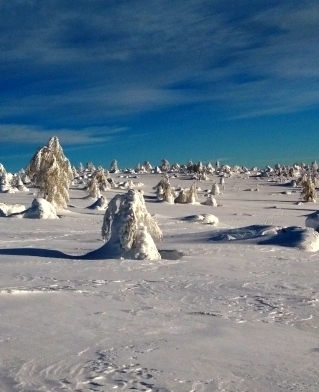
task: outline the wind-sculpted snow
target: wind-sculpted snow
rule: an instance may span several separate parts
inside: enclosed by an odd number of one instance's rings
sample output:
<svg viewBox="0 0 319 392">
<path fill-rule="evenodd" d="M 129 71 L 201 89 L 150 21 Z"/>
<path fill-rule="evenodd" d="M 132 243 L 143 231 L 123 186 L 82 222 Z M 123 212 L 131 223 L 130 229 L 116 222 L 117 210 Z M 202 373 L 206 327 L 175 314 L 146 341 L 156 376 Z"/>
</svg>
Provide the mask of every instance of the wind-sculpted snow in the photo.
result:
<svg viewBox="0 0 319 392">
<path fill-rule="evenodd" d="M 0 219 L 0 314 L 0 390 L 7 392 L 63 391 L 76 392 L 145 391 L 170 392 L 245 392 L 249 391 L 268 392 L 317 392 L 319 376 L 318 364 L 319 273 L 318 252 L 305 252 L 300 245 L 306 233 L 311 233 L 311 238 L 317 238 L 314 229 L 304 229 L 306 216 L 313 212 L 310 205 L 297 205 L 298 195 L 273 194 L 273 187 L 264 180 L 228 178 L 223 194 L 215 195 L 219 205 L 157 203 L 153 187 L 161 177 L 154 174 L 144 176 L 146 209 L 163 233 L 163 240 L 157 243 L 161 256 L 158 260 L 119 258 L 108 242 L 103 244 L 100 231 L 103 220 L 103 211 L 87 209 L 88 203 L 80 188 L 71 190 L 72 210 L 58 210 L 59 220 Z M 4 193 L 1 203 L 30 205 L 33 195 Z M 194 181 L 181 178 L 171 178 L 172 186 L 189 188 Z M 220 222 L 215 226 L 193 218 L 209 216 L 213 210 Z M 105 197 L 110 201 L 118 191 L 105 191 Z M 259 182 L 259 192 L 245 192 L 237 189 L 255 188 Z M 205 191 L 198 191 L 199 202 L 206 200 Z M 211 188 L 216 178 L 204 188 Z"/>
</svg>

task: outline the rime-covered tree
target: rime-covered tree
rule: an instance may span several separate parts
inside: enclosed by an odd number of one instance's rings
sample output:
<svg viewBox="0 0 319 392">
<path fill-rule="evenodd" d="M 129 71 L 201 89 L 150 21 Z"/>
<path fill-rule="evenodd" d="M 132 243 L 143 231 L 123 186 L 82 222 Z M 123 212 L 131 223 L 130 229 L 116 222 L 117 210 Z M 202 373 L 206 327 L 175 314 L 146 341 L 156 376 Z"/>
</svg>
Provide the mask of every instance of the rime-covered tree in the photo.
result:
<svg viewBox="0 0 319 392">
<path fill-rule="evenodd" d="M 149 161 L 145 161 L 143 165 L 144 166 L 146 171 L 149 172 L 150 172 L 154 169 L 153 168 Z"/>
<path fill-rule="evenodd" d="M 218 185 L 216 184 L 218 183 L 213 183 L 211 193 L 213 195 L 218 195 L 220 194 L 220 190 Z"/>
<path fill-rule="evenodd" d="M 170 170 L 170 162 L 169 164 L 168 160 L 164 159 L 162 159 L 161 165 L 160 167 L 161 171 L 166 172 Z"/>
<path fill-rule="evenodd" d="M 84 189 L 88 192 L 91 197 L 98 198 L 101 196 L 99 190 L 101 191 L 105 191 L 109 189 L 110 189 L 110 184 L 107 179 L 109 175 L 108 171 L 104 172 L 106 171 L 101 167 L 100 167 L 96 170 L 95 170 Z"/>
<path fill-rule="evenodd" d="M 104 240 L 117 256 L 138 259 L 150 259 L 155 260 L 161 258 L 152 237 L 159 239 L 162 237 L 162 233 L 155 220 L 148 212 L 146 208 L 142 192 L 135 190 L 130 190 L 125 194 L 118 194 L 110 201 L 106 210 L 103 222 L 102 231 L 102 236 Z"/>
<path fill-rule="evenodd" d="M 317 198 L 316 192 L 315 185 L 310 176 L 306 176 L 302 182 L 301 184 L 302 188 L 301 195 L 304 201 L 307 202 L 316 202 L 316 198 Z"/>
<path fill-rule="evenodd" d="M 57 137 L 53 136 L 49 141 L 47 146 L 40 148 L 35 154 L 31 160 L 25 172 L 39 188 L 39 195 L 40 195 L 55 206 L 61 208 L 66 208 L 69 197 L 69 186 L 73 178 L 72 168 L 69 161 L 64 154 L 61 146 Z"/>
<path fill-rule="evenodd" d="M 168 175 L 166 174 L 165 174 L 162 179 L 153 189 L 156 189 L 157 193 L 157 197 L 159 201 L 165 201 L 171 204 L 174 204 L 174 200 L 175 196 L 174 191 L 170 184 Z"/>
<path fill-rule="evenodd" d="M 112 173 L 118 173 L 119 171 L 118 164 L 116 160 L 114 158 L 113 161 L 112 160 L 109 172 Z"/>
<path fill-rule="evenodd" d="M 6 171 L 3 165 L 3 164 L 0 163 L 0 174 L 6 173 Z"/>
</svg>

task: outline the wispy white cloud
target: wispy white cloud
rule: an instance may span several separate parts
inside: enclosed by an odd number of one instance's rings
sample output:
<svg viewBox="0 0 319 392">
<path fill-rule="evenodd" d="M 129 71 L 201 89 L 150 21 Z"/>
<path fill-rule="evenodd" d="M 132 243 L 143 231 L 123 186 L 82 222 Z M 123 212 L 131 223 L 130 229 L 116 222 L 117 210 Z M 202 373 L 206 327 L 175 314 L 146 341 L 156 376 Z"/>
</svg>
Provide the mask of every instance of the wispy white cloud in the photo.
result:
<svg viewBox="0 0 319 392">
<path fill-rule="evenodd" d="M 97 2 L 53 0 L 47 0 L 44 4 L 35 1 L 2 3 L 0 7 L 1 15 L 0 40 L 2 49 L 0 53 L 0 71 L 5 81 L 14 75 L 12 89 L 0 90 L 0 97 L 5 104 L 0 108 L 0 117 L 7 120 L 16 116 L 39 116 L 44 119 L 53 115 L 66 123 L 75 118 L 86 123 L 141 112 L 192 103 L 224 104 L 244 117 L 254 113 L 276 113 L 278 109 L 289 112 L 319 104 L 319 66 L 319 15 L 316 0 L 283 2 L 252 0 L 215 2 L 199 0 L 177 0 L 172 2 L 151 0 Z M 171 85 L 186 83 L 192 81 L 192 88 L 172 89 Z"/>
<path fill-rule="evenodd" d="M 123 127 L 121 128 L 96 127 L 74 130 L 76 129 L 44 129 L 37 127 L 26 125 L 13 124 L 3 125 L 0 125 L 0 138 L 3 143 L 34 144 L 46 144 L 50 137 L 57 136 L 63 145 L 88 145 L 105 143 L 115 138 L 128 129 Z"/>
</svg>

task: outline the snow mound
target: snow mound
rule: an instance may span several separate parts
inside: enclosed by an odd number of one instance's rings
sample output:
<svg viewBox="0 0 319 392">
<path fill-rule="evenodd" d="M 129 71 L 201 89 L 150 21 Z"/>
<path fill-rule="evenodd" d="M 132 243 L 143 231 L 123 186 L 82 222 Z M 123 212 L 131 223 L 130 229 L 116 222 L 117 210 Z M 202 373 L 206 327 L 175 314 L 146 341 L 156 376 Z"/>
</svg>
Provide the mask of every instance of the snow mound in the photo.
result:
<svg viewBox="0 0 319 392">
<path fill-rule="evenodd" d="M 23 215 L 23 218 L 32 219 L 58 219 L 55 208 L 51 203 L 46 200 L 42 198 L 35 198 L 32 203 L 30 208 L 27 209 Z"/>
<path fill-rule="evenodd" d="M 10 204 L 0 203 L 0 217 L 3 217 L 8 216 L 14 213 L 19 213 L 26 210 L 26 208 L 24 205 L 20 204 Z"/>
<path fill-rule="evenodd" d="M 319 230 L 319 211 L 317 211 L 309 215 L 308 216 L 306 219 L 305 224 L 306 227 L 311 228 L 312 228 L 317 231 Z"/>
<path fill-rule="evenodd" d="M 314 230 L 314 229 L 310 228 L 306 228 L 301 231 L 300 236 L 300 243 L 299 248 L 306 251 L 311 252 L 317 252 L 319 249 L 319 233 Z"/>
<path fill-rule="evenodd" d="M 182 219 L 183 220 L 194 222 L 201 222 L 207 224 L 216 225 L 219 223 L 219 219 L 214 215 L 210 214 L 201 214 L 199 215 L 194 215 L 188 216 Z"/>
<path fill-rule="evenodd" d="M 102 196 L 91 205 L 87 207 L 88 209 L 101 210 L 105 210 L 107 206 L 108 203 L 106 197 L 102 195 Z"/>
<path fill-rule="evenodd" d="M 215 234 L 211 238 L 212 241 L 245 241 L 249 240 L 254 243 L 261 245 L 274 245 L 299 249 L 310 252 L 317 252 L 319 249 L 319 233 L 312 228 L 291 226 L 292 227 L 280 227 L 260 225 L 251 225 L 253 226 L 241 227 L 232 229 L 222 230 Z"/>
<path fill-rule="evenodd" d="M 206 205 L 217 207 L 217 202 L 215 198 L 214 199 L 213 195 L 208 195 L 207 198 L 207 200 L 201 204 Z"/>
<path fill-rule="evenodd" d="M 219 219 L 214 215 L 210 214 L 204 214 L 202 215 L 204 219 L 203 218 L 203 223 L 214 225 L 217 225 L 219 223 Z"/>
<path fill-rule="evenodd" d="M 134 183 L 134 187 L 137 187 L 135 188 L 140 187 L 146 186 L 143 184 L 145 183 L 140 182 L 134 182 L 133 185 Z"/>
</svg>

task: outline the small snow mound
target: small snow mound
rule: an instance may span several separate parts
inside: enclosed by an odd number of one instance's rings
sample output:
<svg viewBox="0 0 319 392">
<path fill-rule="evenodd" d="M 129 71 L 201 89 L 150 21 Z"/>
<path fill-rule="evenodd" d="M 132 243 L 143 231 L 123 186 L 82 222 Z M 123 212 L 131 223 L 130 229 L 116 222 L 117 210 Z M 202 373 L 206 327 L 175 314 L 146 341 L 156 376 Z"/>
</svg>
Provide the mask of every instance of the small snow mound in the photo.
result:
<svg viewBox="0 0 319 392">
<path fill-rule="evenodd" d="M 309 228 L 312 228 L 317 231 L 319 230 L 319 211 L 317 211 L 311 214 L 307 217 L 305 222 L 305 226 Z"/>
<path fill-rule="evenodd" d="M 300 239 L 300 243 L 299 248 L 306 251 L 311 252 L 317 252 L 319 249 L 319 233 L 317 232 L 312 228 L 305 228 L 301 233 Z"/>
<path fill-rule="evenodd" d="M 51 203 L 46 200 L 42 198 L 35 198 L 32 203 L 30 208 L 26 210 L 27 211 L 23 214 L 23 218 L 32 219 L 58 219 L 55 208 Z"/>
<path fill-rule="evenodd" d="M 135 182 L 133 183 L 135 188 L 141 187 L 145 186 L 144 183 L 140 182 Z"/>
<path fill-rule="evenodd" d="M 91 205 L 86 208 L 90 209 L 101 210 L 105 210 L 108 204 L 106 197 L 102 195 L 102 196 Z"/>
<path fill-rule="evenodd" d="M 20 191 L 16 188 L 12 187 L 8 188 L 8 189 L 3 192 L 5 193 L 16 193 Z"/>
<path fill-rule="evenodd" d="M 217 202 L 215 198 L 214 199 L 213 195 L 208 195 L 207 200 L 201 204 L 206 205 L 217 207 Z"/>
<path fill-rule="evenodd" d="M 0 203 L 0 217 L 3 217 L 8 216 L 14 213 L 19 213 L 26 210 L 26 208 L 24 205 L 20 204 L 10 204 Z"/>
<path fill-rule="evenodd" d="M 219 219 L 214 215 L 210 214 L 204 214 L 202 215 L 204 219 L 203 218 L 203 223 L 214 225 L 217 225 L 219 223 Z"/>
<path fill-rule="evenodd" d="M 211 214 L 202 214 L 200 215 L 194 215 L 186 217 L 182 220 L 185 220 L 195 222 L 201 222 L 207 224 L 216 225 L 219 223 L 219 219 L 215 216 Z"/>
</svg>

